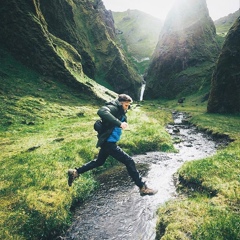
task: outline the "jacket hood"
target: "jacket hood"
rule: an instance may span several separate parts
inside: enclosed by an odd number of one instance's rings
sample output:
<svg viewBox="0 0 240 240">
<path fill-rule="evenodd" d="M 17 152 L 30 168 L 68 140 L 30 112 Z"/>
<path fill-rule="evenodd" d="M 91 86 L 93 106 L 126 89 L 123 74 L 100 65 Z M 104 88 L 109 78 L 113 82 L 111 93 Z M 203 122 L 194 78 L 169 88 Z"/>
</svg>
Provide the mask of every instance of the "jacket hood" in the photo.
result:
<svg viewBox="0 0 240 240">
<path fill-rule="evenodd" d="M 108 106 L 111 105 L 115 107 L 123 114 L 125 114 L 126 113 L 123 108 L 122 105 L 122 104 L 119 100 L 115 99 L 117 100 L 113 100 L 111 101 L 106 103 L 105 105 L 107 106 L 108 104 Z"/>
<path fill-rule="evenodd" d="M 121 107 L 122 104 L 117 100 L 113 100 L 109 102 L 104 103 L 106 104 L 104 105 L 112 105 L 117 107 Z"/>
</svg>

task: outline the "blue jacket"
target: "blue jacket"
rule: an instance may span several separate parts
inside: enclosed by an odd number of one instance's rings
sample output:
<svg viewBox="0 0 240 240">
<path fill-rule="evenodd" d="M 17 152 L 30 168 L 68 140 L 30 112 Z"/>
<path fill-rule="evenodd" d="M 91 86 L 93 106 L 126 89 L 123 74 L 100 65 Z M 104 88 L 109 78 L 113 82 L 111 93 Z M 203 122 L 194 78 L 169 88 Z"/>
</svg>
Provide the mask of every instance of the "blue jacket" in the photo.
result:
<svg viewBox="0 0 240 240">
<path fill-rule="evenodd" d="M 110 136 L 108 137 L 107 142 L 113 142 L 115 143 L 119 141 L 122 133 L 122 129 L 119 127 L 115 127 L 112 132 Z M 121 120 L 121 122 L 124 122 L 125 120 L 124 116 Z"/>
<path fill-rule="evenodd" d="M 103 125 L 103 132 L 100 132 L 102 133 L 98 135 L 98 141 L 96 147 L 101 147 L 102 144 L 107 141 L 107 140 L 112 133 L 115 128 L 116 127 L 120 128 L 120 126 L 122 122 L 121 120 L 124 119 L 126 123 L 127 122 L 127 118 L 121 104 L 118 100 L 116 100 L 106 103 L 106 105 L 101 107 L 98 111 L 97 113 L 100 117 L 102 119 Z"/>
</svg>

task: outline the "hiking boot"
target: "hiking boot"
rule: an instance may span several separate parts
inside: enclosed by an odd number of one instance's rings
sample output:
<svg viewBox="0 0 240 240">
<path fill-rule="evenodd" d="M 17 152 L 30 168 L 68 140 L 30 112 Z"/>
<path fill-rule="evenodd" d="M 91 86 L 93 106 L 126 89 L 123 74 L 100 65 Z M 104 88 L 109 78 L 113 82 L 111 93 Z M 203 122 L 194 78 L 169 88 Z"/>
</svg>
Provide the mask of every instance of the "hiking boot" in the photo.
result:
<svg viewBox="0 0 240 240">
<path fill-rule="evenodd" d="M 79 177 L 79 174 L 76 169 L 69 169 L 68 172 L 68 185 L 71 186 L 74 180 Z"/>
<path fill-rule="evenodd" d="M 140 195 L 142 196 L 149 195 L 153 195 L 157 193 L 159 191 L 146 187 L 148 186 L 144 183 L 143 187 L 141 188 L 140 189 Z"/>
</svg>

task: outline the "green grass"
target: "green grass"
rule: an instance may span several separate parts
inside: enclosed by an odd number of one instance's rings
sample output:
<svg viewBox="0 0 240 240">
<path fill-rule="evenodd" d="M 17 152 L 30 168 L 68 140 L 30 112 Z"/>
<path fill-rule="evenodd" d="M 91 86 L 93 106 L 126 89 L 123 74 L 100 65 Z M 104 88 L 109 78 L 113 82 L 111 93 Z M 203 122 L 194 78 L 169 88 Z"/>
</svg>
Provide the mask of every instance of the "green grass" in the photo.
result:
<svg viewBox="0 0 240 240">
<path fill-rule="evenodd" d="M 50 120 L 44 120 L 44 124 L 29 126 L 12 126 L 10 131 L 1 132 L 1 144 L 3 148 L 1 152 L 1 168 L 0 172 L 1 176 L 1 205 L 2 232 L 0 236 L 3 238 L 14 239 L 18 237 L 25 239 L 39 239 L 40 235 L 44 239 L 60 233 L 70 222 L 70 206 L 76 202 L 82 201 L 97 187 L 97 183 L 94 179 L 92 172 L 84 174 L 76 183 L 72 189 L 67 186 L 67 179 L 66 172 L 68 168 L 77 167 L 94 158 L 98 152 L 95 147 L 96 141 L 96 134 L 93 129 L 92 125 L 96 116 L 96 109 L 89 107 L 89 112 L 82 117 L 79 117 L 75 114 L 70 117 L 55 118 Z M 126 136 L 122 139 L 121 144 L 130 153 L 138 153 L 157 148 L 159 149 L 172 150 L 171 140 L 164 130 L 164 126 L 156 121 L 156 125 L 160 130 L 153 134 L 153 130 L 143 133 L 146 115 L 139 109 L 138 112 L 138 118 L 133 119 L 130 130 L 126 132 Z M 135 115 L 134 109 L 130 114 L 130 117 Z M 150 117 L 147 118 L 153 123 L 155 121 Z M 139 125 L 136 120 L 142 120 Z M 159 139 L 156 145 L 156 139 Z M 159 110 L 160 115 L 163 115 Z"/>
<path fill-rule="evenodd" d="M 171 117 L 170 112 L 166 113 L 166 112 L 160 110 L 154 106 L 150 106 L 147 102 L 146 107 L 144 104 L 140 107 L 137 105 L 133 110 L 129 111 L 128 117 L 130 126 L 128 130 L 125 132 L 121 142 L 121 146 L 129 152 L 130 154 L 143 153 L 150 151 L 157 151 L 155 150 L 164 151 L 174 151 L 169 135 L 163 127 L 168 122 L 172 121 Z"/>
<path fill-rule="evenodd" d="M 71 208 L 87 199 L 92 192 L 99 186 L 95 176 L 117 163 L 113 159 L 109 159 L 105 165 L 97 170 L 85 173 L 74 184 L 70 189 L 67 184 L 67 169 L 80 166 L 96 157 L 98 150 L 95 146 L 97 141 L 96 133 L 93 129 L 93 124 L 98 117 L 96 113 L 101 103 L 90 96 L 81 93 L 53 79 L 41 76 L 23 66 L 1 49 L 1 56 L 4 60 L 0 67 L 0 98 L 1 102 L 0 109 L 0 150 L 0 235 L 0 239 L 52 239 L 62 233 L 71 223 Z M 164 129 L 165 124 L 171 120 L 171 114 L 146 103 L 141 106 L 134 104 L 128 114 L 129 120 L 129 130 L 124 132 L 120 145 L 130 154 L 142 153 L 154 149 L 159 150 L 174 151 L 171 139 Z"/>
<path fill-rule="evenodd" d="M 84 174 L 75 182 L 72 188 L 68 188 L 66 172 L 68 168 L 77 167 L 93 159 L 99 150 L 95 148 L 96 140 L 96 133 L 93 129 L 93 123 L 98 117 L 96 113 L 100 103 L 93 99 L 52 79 L 41 76 L 18 63 L 2 50 L 1 58 L 6 60 L 0 67 L 0 119 L 1 123 L 0 128 L 0 234 L 0 239 L 52 239 L 63 232 L 71 223 L 71 207 L 86 200 L 89 196 L 99 185 L 96 176 L 117 163 L 112 158 L 101 168 Z M 133 108 L 128 113 L 129 129 L 125 131 L 119 144 L 131 155 L 153 150 L 174 151 L 171 139 L 163 126 L 172 121 L 169 109 L 187 112 L 191 115 L 190 121 L 200 128 L 214 134 L 225 134 L 236 141 L 231 143 L 224 149 L 219 149 L 216 155 L 205 159 L 186 163 L 178 172 L 180 183 L 178 187 L 181 197 L 167 203 L 158 210 L 157 239 L 238 239 L 240 231 L 239 227 L 240 183 L 239 173 L 240 151 L 239 146 L 240 136 L 239 115 L 206 114 L 206 101 L 201 101 L 208 90 L 203 87 L 199 92 L 191 96 L 187 96 L 184 104 L 178 104 L 177 99 L 170 101 L 159 100 L 151 102 L 145 101 L 140 104 L 133 104 Z"/>
<path fill-rule="evenodd" d="M 240 115 L 230 115 L 210 114 L 206 113 L 206 102 L 201 103 L 201 93 L 194 96 L 189 96 L 183 104 L 177 104 L 176 101 L 164 102 L 164 106 L 173 107 L 179 110 L 188 112 L 193 117 L 189 120 L 200 129 L 216 135 L 228 135 L 233 141 L 226 148 L 218 150 L 214 156 L 204 159 L 185 163 L 177 172 L 179 181 L 178 189 L 181 197 L 179 199 L 171 201 L 159 209 L 158 216 L 157 235 L 157 239 L 200 239 L 205 240 L 220 239 L 224 240 L 229 239 L 240 239 L 240 219 L 239 215 L 240 197 L 240 135 L 239 136 L 240 128 Z"/>
</svg>

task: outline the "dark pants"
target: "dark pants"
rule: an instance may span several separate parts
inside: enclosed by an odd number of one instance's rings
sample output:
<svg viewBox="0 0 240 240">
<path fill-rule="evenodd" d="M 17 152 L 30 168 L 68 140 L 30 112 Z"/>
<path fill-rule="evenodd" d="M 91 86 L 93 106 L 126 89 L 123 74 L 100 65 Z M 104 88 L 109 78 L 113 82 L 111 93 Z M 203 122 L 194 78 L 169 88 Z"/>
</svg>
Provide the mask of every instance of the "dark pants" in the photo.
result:
<svg viewBox="0 0 240 240">
<path fill-rule="evenodd" d="M 137 186 L 141 188 L 143 185 L 142 179 L 139 173 L 136 168 L 134 160 L 118 146 L 114 143 L 110 143 L 106 142 L 102 146 L 99 152 L 97 159 L 89 162 L 77 169 L 78 173 L 81 174 L 85 172 L 103 165 L 108 157 L 109 156 L 111 156 L 126 166 L 128 173 Z"/>
</svg>

